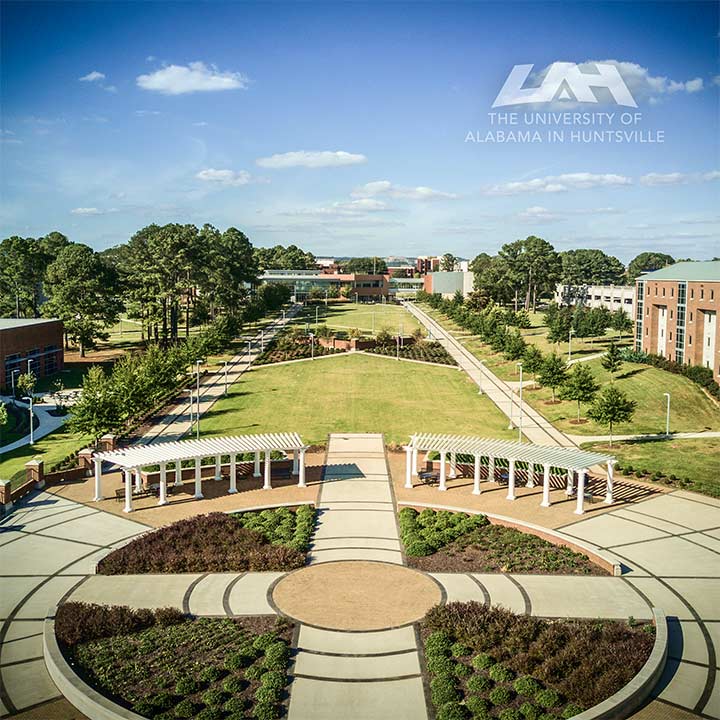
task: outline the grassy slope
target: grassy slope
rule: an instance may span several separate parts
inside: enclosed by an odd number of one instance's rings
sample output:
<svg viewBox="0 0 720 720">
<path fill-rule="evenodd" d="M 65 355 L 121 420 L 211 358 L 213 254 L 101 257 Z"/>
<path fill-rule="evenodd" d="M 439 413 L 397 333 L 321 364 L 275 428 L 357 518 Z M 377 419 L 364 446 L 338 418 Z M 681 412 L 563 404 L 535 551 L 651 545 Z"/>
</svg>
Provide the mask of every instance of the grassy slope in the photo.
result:
<svg viewBox="0 0 720 720">
<path fill-rule="evenodd" d="M 665 403 L 664 392 L 671 392 L 671 430 L 676 432 L 714 430 L 720 429 L 720 409 L 699 387 L 686 378 L 650 366 L 624 363 L 616 381 L 617 385 L 632 399 L 638 401 L 638 408 L 632 422 L 614 427 L 613 432 L 619 434 L 665 432 Z M 530 390 L 524 390 L 524 399 L 535 407 L 561 430 L 575 434 L 593 435 L 608 434 L 608 428 L 593 422 L 577 425 L 569 423 L 576 417 L 576 404 L 572 402 L 562 402 L 556 405 L 547 405 L 543 402 L 551 398 L 552 392 L 546 389 Z M 426 306 L 423 308 L 458 337 L 468 349 L 485 362 L 486 366 L 502 379 L 512 381 L 519 380 L 514 362 L 506 361 L 501 354 L 494 353 L 491 348 Z M 604 385 L 610 383 L 610 375 L 602 368 L 600 358 L 587 361 L 597 379 Z M 588 353 L 589 343 L 584 343 L 577 355 L 573 349 L 573 357 Z M 587 409 L 583 405 L 581 412 L 581 417 Z M 538 327 L 525 332 L 538 332 Z M 597 343 L 593 352 L 598 352 Z M 567 352 L 567 342 L 563 347 Z"/>
<path fill-rule="evenodd" d="M 308 443 L 323 443 L 330 432 L 384 432 L 388 442 L 406 442 L 411 432 L 440 432 L 514 438 L 515 432 L 507 430 L 507 422 L 493 404 L 483 396 L 478 396 L 476 388 L 466 375 L 454 369 L 438 368 L 359 355 L 353 355 L 315 361 L 256 369 L 231 388 L 228 398 L 220 401 L 201 424 L 203 435 L 214 435 L 288 431 L 297 431 Z"/>
<path fill-rule="evenodd" d="M 330 303 L 326 309 L 324 304 L 319 304 L 318 317 L 320 323 L 325 323 L 331 328 L 347 331 L 353 328 L 358 328 L 365 334 L 370 335 L 373 327 L 373 313 L 375 333 L 385 326 L 391 334 L 396 334 L 401 323 L 404 335 L 409 335 L 420 326 L 417 321 L 402 306 L 377 304 L 372 305 L 348 303 Z M 310 306 L 305 311 L 303 315 L 298 321 L 302 325 L 309 322 L 312 328 L 315 318 L 315 306 Z"/>
<path fill-rule="evenodd" d="M 682 479 L 689 478 L 693 484 L 688 489 L 715 497 L 720 497 L 720 479 L 716 470 L 720 465 L 720 438 L 707 438 L 705 439 L 673 439 L 648 442 L 632 442 L 614 443 L 611 449 L 607 443 L 589 443 L 584 446 L 604 452 L 609 451 L 617 457 L 623 466 L 631 465 L 636 470 L 641 470 L 653 473 L 660 471 L 668 476 L 673 474 Z"/>
</svg>

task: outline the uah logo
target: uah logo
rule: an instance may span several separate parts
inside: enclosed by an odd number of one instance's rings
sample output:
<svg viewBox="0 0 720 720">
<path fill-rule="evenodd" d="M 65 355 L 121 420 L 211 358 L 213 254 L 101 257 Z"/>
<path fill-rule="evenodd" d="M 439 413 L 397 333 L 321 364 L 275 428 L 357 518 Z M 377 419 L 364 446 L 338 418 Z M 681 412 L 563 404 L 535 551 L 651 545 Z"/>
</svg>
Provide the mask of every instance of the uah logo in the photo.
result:
<svg viewBox="0 0 720 720">
<path fill-rule="evenodd" d="M 599 102 L 592 88 L 606 88 L 617 104 L 632 107 L 638 106 L 615 65 L 602 63 L 594 63 L 597 73 L 582 72 L 576 63 L 555 62 L 550 67 L 541 84 L 536 87 L 522 88 L 533 68 L 533 64 L 515 65 L 504 84 L 493 104 L 492 108 L 510 105 L 550 102 L 554 100 L 574 100 L 578 102 L 597 103 Z"/>
</svg>

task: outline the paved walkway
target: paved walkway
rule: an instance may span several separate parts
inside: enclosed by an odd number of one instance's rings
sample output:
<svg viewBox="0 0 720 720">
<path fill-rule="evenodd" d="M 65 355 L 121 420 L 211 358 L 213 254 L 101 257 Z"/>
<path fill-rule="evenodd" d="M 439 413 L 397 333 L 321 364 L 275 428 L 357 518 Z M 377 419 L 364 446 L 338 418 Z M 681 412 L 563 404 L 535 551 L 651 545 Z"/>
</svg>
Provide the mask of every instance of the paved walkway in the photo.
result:
<svg viewBox="0 0 720 720">
<path fill-rule="evenodd" d="M 720 431 L 706 431 L 702 432 L 689 432 L 671 433 L 668 437 L 664 433 L 652 434 L 642 434 L 612 435 L 613 442 L 617 441 L 640 440 L 659 440 L 716 438 L 720 437 Z M 577 444 L 589 442 L 610 442 L 611 435 L 586 435 L 566 434 L 570 438 Z"/>
<path fill-rule="evenodd" d="M 61 427 L 66 423 L 70 416 L 69 414 L 62 416 L 55 416 L 50 413 L 56 409 L 56 403 L 34 403 L 33 408 L 34 413 L 39 422 L 39 426 L 33 430 L 33 438 L 35 442 Z M 3 454 L 24 446 L 30 444 L 30 435 L 29 432 L 26 436 L 6 445 L 0 446 L 0 456 Z M 16 399 L 17 406 L 28 411 L 28 404 Z M 9 396 L 0 396 L 0 402 L 8 403 L 13 401 Z"/>
<path fill-rule="evenodd" d="M 455 338 L 438 323 L 416 305 L 407 301 L 404 306 L 422 325 L 432 333 L 433 338 L 441 343 L 458 364 L 507 417 L 517 423 L 519 416 L 519 394 L 507 383 L 501 380 L 489 370 Z M 557 429 L 537 411 L 525 402 L 523 408 L 523 433 L 527 439 L 534 443 L 544 445 L 557 445 L 571 448 L 576 444 L 567 436 Z"/>
</svg>

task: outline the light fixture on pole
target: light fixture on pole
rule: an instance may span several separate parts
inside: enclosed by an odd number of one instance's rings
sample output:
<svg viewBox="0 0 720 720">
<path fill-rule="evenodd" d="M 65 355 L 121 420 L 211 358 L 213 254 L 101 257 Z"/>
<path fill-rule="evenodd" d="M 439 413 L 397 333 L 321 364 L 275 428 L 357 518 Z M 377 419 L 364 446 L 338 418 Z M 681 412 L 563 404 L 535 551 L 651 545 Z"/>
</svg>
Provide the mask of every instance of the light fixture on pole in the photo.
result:
<svg viewBox="0 0 720 720">
<path fill-rule="evenodd" d="M 520 373 L 519 400 L 519 412 L 518 435 L 518 442 L 522 443 L 523 412 L 523 366 L 522 362 L 518 362 L 517 365 L 519 368 Z"/>
<path fill-rule="evenodd" d="M 34 427 L 33 402 L 33 395 L 31 392 L 28 397 L 23 397 L 23 400 L 27 400 L 29 403 L 30 429 L 30 446 L 34 445 Z"/>
<path fill-rule="evenodd" d="M 512 391 L 512 388 L 508 386 L 509 391 L 510 395 L 510 404 L 509 421 L 508 430 L 512 430 L 514 428 L 513 419 L 514 399 L 514 395 Z"/>
<path fill-rule="evenodd" d="M 228 389 L 228 362 L 224 360 L 224 395 L 227 395 Z"/>
<path fill-rule="evenodd" d="M 11 372 L 12 399 L 14 407 L 16 404 L 16 397 L 15 380 L 15 376 L 20 373 L 20 369 L 16 369 Z"/>
<path fill-rule="evenodd" d="M 192 432 L 193 426 L 193 404 L 194 400 L 193 395 L 193 388 L 191 387 L 185 389 L 189 396 L 189 432 Z"/>
<path fill-rule="evenodd" d="M 667 399 L 666 410 L 666 426 L 665 435 L 669 437 L 670 431 L 670 404 L 671 396 L 669 392 L 665 392 L 664 395 Z"/>
<path fill-rule="evenodd" d="M 311 340 L 311 360 L 314 360 L 314 342 L 315 334 L 313 333 L 309 333 L 309 336 Z"/>
<path fill-rule="evenodd" d="M 315 312 L 315 326 L 317 329 L 318 321 L 318 315 L 319 307 L 320 306 L 316 305 Z"/>
<path fill-rule="evenodd" d="M 571 361 L 571 346 L 572 338 L 575 333 L 574 329 L 570 328 L 568 336 L 568 341 L 569 345 L 568 348 L 568 363 L 572 362 Z"/>
<path fill-rule="evenodd" d="M 196 410 L 196 439 L 200 439 L 200 366 L 203 360 L 196 360 L 196 401 L 197 405 Z"/>
</svg>

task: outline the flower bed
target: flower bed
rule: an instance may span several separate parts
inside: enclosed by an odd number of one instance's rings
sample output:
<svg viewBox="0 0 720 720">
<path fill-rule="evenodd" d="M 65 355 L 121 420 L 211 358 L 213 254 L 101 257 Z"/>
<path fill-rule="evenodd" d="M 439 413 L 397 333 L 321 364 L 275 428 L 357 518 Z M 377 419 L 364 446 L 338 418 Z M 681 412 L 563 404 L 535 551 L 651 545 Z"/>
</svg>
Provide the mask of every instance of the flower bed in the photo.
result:
<svg viewBox="0 0 720 720">
<path fill-rule="evenodd" d="M 284 335 L 277 341 L 272 341 L 261 355 L 254 361 L 253 365 L 264 365 L 294 360 L 307 359 L 313 357 L 313 349 L 310 339 L 305 336 L 295 337 L 288 335 Z M 345 352 L 347 351 L 343 349 L 322 346 L 319 342 L 314 342 L 314 356 L 318 357 Z"/>
<path fill-rule="evenodd" d="M 212 572 L 283 571 L 302 567 L 305 563 L 310 536 L 314 527 L 316 510 L 311 506 L 301 506 L 295 511 L 285 508 L 233 515 L 213 513 L 182 520 L 141 537 L 107 555 L 98 565 L 98 573 L 107 575 L 145 573 Z"/>
<path fill-rule="evenodd" d="M 433 341 L 422 341 L 415 343 L 406 345 L 400 348 L 400 357 L 404 359 L 409 359 L 445 365 L 456 365 L 457 363 L 439 342 Z M 395 344 L 390 345 L 378 346 L 368 349 L 367 352 L 395 357 L 398 353 Z"/>
<path fill-rule="evenodd" d="M 485 516 L 426 509 L 419 513 L 411 508 L 403 508 L 399 514 L 400 534 L 410 566 L 428 572 L 509 572 L 524 573 L 606 575 L 605 571 L 582 554 L 513 528 L 491 524 Z"/>
<path fill-rule="evenodd" d="M 66 657 L 85 681 L 112 700 L 147 718 L 154 720 L 176 720 L 181 717 L 199 720 L 240 720 L 249 716 L 261 720 L 274 720 L 283 714 L 282 703 L 286 696 L 287 672 L 290 656 L 291 625 L 286 620 L 266 616 L 237 618 L 188 618 L 173 610 L 131 610 L 127 608 L 68 603 L 59 608 L 56 623 L 56 634 Z M 79 638 L 75 629 L 90 626 L 100 633 L 94 637 L 85 630 Z"/>
<path fill-rule="evenodd" d="M 431 698 L 436 710 L 436 720 L 556 720 L 570 718 L 608 698 L 627 684 L 640 670 L 652 651 L 654 640 L 654 626 L 597 620 L 564 620 L 550 621 L 514 613 L 501 607 L 490 608 L 478 602 L 453 602 L 430 610 L 422 623 L 425 659 L 430 679 Z"/>
</svg>

